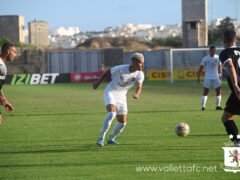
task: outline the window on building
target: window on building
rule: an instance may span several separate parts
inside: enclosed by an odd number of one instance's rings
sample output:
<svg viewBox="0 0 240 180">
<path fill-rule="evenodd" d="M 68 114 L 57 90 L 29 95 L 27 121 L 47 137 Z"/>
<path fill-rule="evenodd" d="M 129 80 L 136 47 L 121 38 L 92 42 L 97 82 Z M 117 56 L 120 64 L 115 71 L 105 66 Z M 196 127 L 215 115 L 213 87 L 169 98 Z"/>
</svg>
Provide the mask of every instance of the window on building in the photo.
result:
<svg viewBox="0 0 240 180">
<path fill-rule="evenodd" d="M 197 22 L 190 22 L 190 27 L 192 30 L 196 30 L 197 28 Z"/>
</svg>

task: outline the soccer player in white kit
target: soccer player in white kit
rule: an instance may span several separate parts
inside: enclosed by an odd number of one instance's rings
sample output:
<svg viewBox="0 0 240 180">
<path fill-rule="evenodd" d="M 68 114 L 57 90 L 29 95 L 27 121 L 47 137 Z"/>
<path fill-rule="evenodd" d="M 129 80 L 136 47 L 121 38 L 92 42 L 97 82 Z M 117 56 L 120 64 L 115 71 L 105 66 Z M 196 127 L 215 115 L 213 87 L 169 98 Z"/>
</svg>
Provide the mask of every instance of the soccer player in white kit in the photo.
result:
<svg viewBox="0 0 240 180">
<path fill-rule="evenodd" d="M 113 120 L 117 116 L 117 122 L 115 126 L 113 131 L 109 137 L 107 141 L 108 144 L 119 144 L 115 141 L 115 137 L 119 135 L 123 130 L 126 125 L 127 115 L 128 110 L 127 107 L 127 102 L 126 95 L 129 89 L 134 86 L 135 82 L 137 82 L 137 87 L 135 92 L 133 95 L 133 99 L 138 99 L 141 92 L 142 86 L 144 79 L 144 73 L 142 72 L 144 64 L 144 58 L 143 54 L 139 53 L 135 53 L 131 58 L 132 62 L 130 65 L 122 65 L 116 66 L 105 72 L 102 76 L 97 82 L 93 84 L 93 88 L 96 89 L 105 77 L 109 76 L 111 74 L 112 81 L 106 86 L 104 93 L 104 99 L 106 108 L 108 113 L 104 120 L 100 136 L 96 144 L 100 146 L 100 147 L 104 146 L 104 142 L 105 136 L 107 132 L 110 127 Z"/>
<path fill-rule="evenodd" d="M 5 63 L 7 62 L 11 62 L 15 59 L 16 55 L 16 48 L 13 44 L 9 43 L 4 43 L 1 48 L 0 61 L 0 101 L 2 105 L 3 105 L 7 112 L 13 112 L 14 108 L 13 107 L 8 101 L 6 97 L 4 96 L 2 88 L 7 75 L 7 69 Z M 0 126 L 2 122 L 2 115 L 0 110 Z"/>
<path fill-rule="evenodd" d="M 204 88 L 202 98 L 202 109 L 204 112 L 205 108 L 210 87 L 212 86 L 215 88 L 216 94 L 216 110 L 223 110 L 220 105 L 221 101 L 221 91 L 222 71 L 222 66 L 218 55 L 216 55 L 216 50 L 215 46 L 211 46 L 209 50 L 210 54 L 211 55 L 206 56 L 203 58 L 199 69 L 197 78 L 197 82 L 200 83 L 200 74 L 201 74 L 204 67 L 206 68 L 204 84 Z"/>
</svg>

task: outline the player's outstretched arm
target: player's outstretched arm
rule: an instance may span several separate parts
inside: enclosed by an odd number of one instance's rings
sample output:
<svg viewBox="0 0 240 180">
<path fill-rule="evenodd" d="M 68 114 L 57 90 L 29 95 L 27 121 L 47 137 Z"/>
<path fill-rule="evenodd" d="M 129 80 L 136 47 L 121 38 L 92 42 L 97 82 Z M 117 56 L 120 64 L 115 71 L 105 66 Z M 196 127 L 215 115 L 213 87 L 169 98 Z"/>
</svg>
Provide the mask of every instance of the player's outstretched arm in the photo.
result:
<svg viewBox="0 0 240 180">
<path fill-rule="evenodd" d="M 5 108 L 7 112 L 13 112 L 14 110 L 13 106 L 10 104 L 4 95 L 1 89 L 0 91 L 0 100 L 1 102 Z"/>
<path fill-rule="evenodd" d="M 200 76 L 202 72 L 203 68 L 202 64 L 199 68 L 197 76 L 197 82 L 199 85 L 200 81 Z"/>
<path fill-rule="evenodd" d="M 240 100 L 240 89 L 238 85 L 236 71 L 234 66 L 232 60 L 231 60 L 227 62 L 226 65 L 231 81 L 234 89 L 235 94 L 238 100 Z"/>
<path fill-rule="evenodd" d="M 137 87 L 135 93 L 134 92 L 133 97 L 134 99 L 138 99 L 142 89 L 142 83 L 137 83 Z"/>
<path fill-rule="evenodd" d="M 104 73 L 98 81 L 93 83 L 93 89 L 97 89 L 98 87 L 105 78 L 111 74 L 111 70 L 109 68 L 108 70 L 104 72 Z"/>
</svg>

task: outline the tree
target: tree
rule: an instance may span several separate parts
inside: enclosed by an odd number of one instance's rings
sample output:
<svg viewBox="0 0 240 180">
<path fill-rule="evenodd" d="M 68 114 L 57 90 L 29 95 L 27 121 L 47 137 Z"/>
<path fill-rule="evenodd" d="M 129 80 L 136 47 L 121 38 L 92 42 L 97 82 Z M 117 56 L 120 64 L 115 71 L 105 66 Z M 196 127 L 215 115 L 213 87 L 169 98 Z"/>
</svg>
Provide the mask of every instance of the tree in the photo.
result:
<svg viewBox="0 0 240 180">
<path fill-rule="evenodd" d="M 10 42 L 9 38 L 5 37 L 1 37 L 0 35 L 0 46 L 1 48 L 3 44 L 7 42 Z"/>
<path fill-rule="evenodd" d="M 178 36 L 174 37 L 170 37 L 166 38 L 166 42 L 165 45 L 168 46 L 176 48 L 178 48 L 182 47 L 182 37 Z"/>
<path fill-rule="evenodd" d="M 234 30 L 235 29 L 234 25 L 231 21 L 231 18 L 229 17 L 225 17 L 227 18 L 223 19 L 218 27 L 218 29 L 222 35 L 223 35 L 225 31 L 230 30 Z"/>
<path fill-rule="evenodd" d="M 222 36 L 219 30 L 217 29 L 210 29 L 209 27 L 208 36 L 208 43 L 209 45 L 213 45 L 222 44 L 223 43 Z"/>
<path fill-rule="evenodd" d="M 155 38 L 151 41 L 155 42 L 160 46 L 165 46 L 166 42 L 166 38 Z"/>
<path fill-rule="evenodd" d="M 218 25 L 216 29 L 213 29 L 209 28 L 208 35 L 208 39 L 209 45 L 218 44 L 223 44 L 223 35 L 225 31 L 230 30 L 234 30 L 235 28 L 233 22 L 232 24 L 231 19 L 230 17 L 226 17 L 226 18 L 222 20 L 219 26 Z"/>
<path fill-rule="evenodd" d="M 160 46 L 167 46 L 177 48 L 182 47 L 182 37 L 178 36 L 174 37 L 160 38 L 155 38 L 151 41 L 155 42 Z"/>
<path fill-rule="evenodd" d="M 36 46 L 35 46 L 31 44 L 24 43 L 18 42 L 16 42 L 15 45 L 16 47 L 27 48 L 34 49 L 32 50 L 36 49 Z"/>
</svg>

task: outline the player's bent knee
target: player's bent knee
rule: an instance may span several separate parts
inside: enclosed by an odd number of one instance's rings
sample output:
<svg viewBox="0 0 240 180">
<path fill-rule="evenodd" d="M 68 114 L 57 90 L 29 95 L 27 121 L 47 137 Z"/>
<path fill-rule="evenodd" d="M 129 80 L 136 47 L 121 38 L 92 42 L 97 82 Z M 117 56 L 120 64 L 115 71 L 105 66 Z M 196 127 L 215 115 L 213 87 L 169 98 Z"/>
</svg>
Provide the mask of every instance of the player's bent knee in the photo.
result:
<svg viewBox="0 0 240 180">
<path fill-rule="evenodd" d="M 106 106 L 107 111 L 110 112 L 115 112 L 116 114 L 116 109 L 114 105 L 112 104 L 110 104 Z"/>
<path fill-rule="evenodd" d="M 216 96 L 220 96 L 221 94 L 221 88 L 219 87 L 215 89 L 216 91 Z"/>
<path fill-rule="evenodd" d="M 230 120 L 234 120 L 235 116 L 235 115 L 232 114 L 225 111 L 224 112 L 222 116 L 222 122 L 224 123 Z"/>
<path fill-rule="evenodd" d="M 117 115 L 117 118 L 118 122 L 122 123 L 126 123 L 127 119 L 127 115 L 123 114 L 125 115 Z"/>
<path fill-rule="evenodd" d="M 208 95 L 209 91 L 209 89 L 205 88 L 204 89 L 203 95 L 206 96 Z"/>
<path fill-rule="evenodd" d="M 216 96 L 221 96 L 221 93 L 216 93 Z"/>
<path fill-rule="evenodd" d="M 224 123 L 228 120 L 224 117 L 224 113 L 221 118 L 222 122 Z"/>
</svg>

